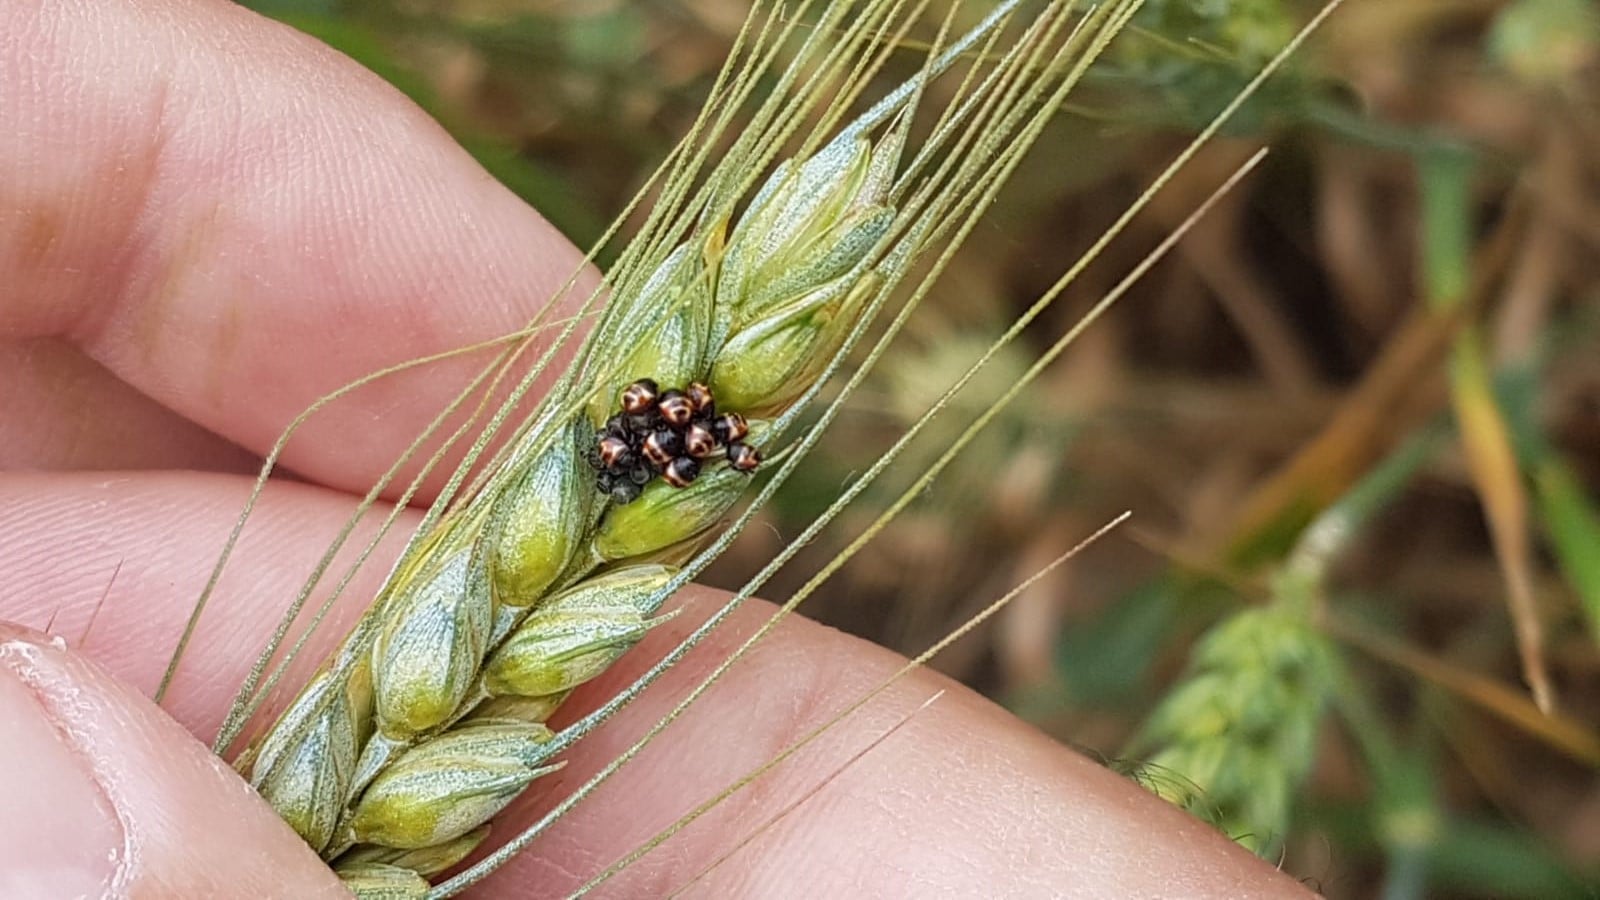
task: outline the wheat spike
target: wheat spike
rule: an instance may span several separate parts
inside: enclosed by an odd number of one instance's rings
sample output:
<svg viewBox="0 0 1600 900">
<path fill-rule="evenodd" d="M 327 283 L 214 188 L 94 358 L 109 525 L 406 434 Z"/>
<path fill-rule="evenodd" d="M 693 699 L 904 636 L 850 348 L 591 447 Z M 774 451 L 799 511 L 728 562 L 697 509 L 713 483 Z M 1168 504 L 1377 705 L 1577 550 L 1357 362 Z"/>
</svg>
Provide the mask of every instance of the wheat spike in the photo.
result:
<svg viewBox="0 0 1600 900">
<path fill-rule="evenodd" d="M 684 200 L 678 214 L 651 220 L 608 279 L 613 294 L 569 375 L 562 379 L 483 478 L 427 525 L 400 560 L 365 618 L 316 677 L 240 762 L 254 785 L 361 896 L 417 896 L 418 883 L 468 855 L 487 835 L 487 822 L 535 779 L 560 767 L 556 757 L 583 729 L 554 734 L 542 724 L 574 688 L 598 675 L 658 622 L 662 604 L 705 560 L 684 564 L 745 493 L 750 479 L 729 441 L 685 487 L 668 483 L 666 470 L 638 490 L 599 482 L 590 457 L 632 384 L 647 377 L 666 389 L 705 383 L 719 410 L 749 417 L 746 443 L 776 460 L 797 449 L 780 447 L 786 431 L 863 333 L 925 247 L 977 213 L 963 197 L 996 187 L 984 163 L 1018 136 L 1052 81 L 1076 76 L 1137 4 L 1114 4 L 1083 19 L 1104 29 L 1090 41 L 1064 32 L 1069 4 L 1054 3 L 983 78 L 972 78 L 911 161 L 904 159 L 912 109 L 928 79 L 998 32 L 1016 4 L 1008 2 L 867 113 L 821 141 L 829 116 L 795 156 L 777 164 L 741 210 L 734 203 L 751 181 L 741 167 L 711 172 L 702 191 L 669 178 L 662 194 Z M 899 5 L 871 2 L 843 50 L 814 49 L 817 65 L 858 90 L 871 66 L 872 36 L 898 21 Z M 794 125 L 775 118 L 739 137 L 733 157 L 760 168 L 790 136 Z M 838 26 L 854 4 L 836 2 L 825 13 Z M 802 110 L 818 92 L 801 82 Z"/>
<path fill-rule="evenodd" d="M 1290 821 L 1291 799 L 1313 765 L 1321 719 L 1337 684 L 1337 659 L 1326 638 L 1294 611 L 1273 607 L 1241 611 L 1213 628 L 1198 644 L 1185 680 L 1161 702 L 1135 746 L 1152 767 L 1183 776 L 1177 779 L 1153 779 L 1145 785 L 1164 798 L 1202 817 L 1260 855 L 1271 856 L 1280 849 Z"/>
</svg>

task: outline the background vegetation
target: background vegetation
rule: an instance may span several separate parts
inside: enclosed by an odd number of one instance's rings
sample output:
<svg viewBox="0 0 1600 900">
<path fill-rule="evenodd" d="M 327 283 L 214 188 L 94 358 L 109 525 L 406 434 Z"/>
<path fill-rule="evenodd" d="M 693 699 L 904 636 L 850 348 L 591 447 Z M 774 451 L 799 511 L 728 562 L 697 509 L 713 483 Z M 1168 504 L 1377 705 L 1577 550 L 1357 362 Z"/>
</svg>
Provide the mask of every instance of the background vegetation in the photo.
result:
<svg viewBox="0 0 1600 900">
<path fill-rule="evenodd" d="M 1180 178 L 1016 350 L 961 396 L 970 411 L 982 407 L 1257 145 L 1273 145 L 1270 160 L 876 543 L 806 608 L 810 615 L 914 654 L 1119 511 L 1134 510 L 1134 523 L 1052 576 L 938 660 L 939 667 L 1191 809 L 1333 897 L 1600 897 L 1600 166 L 1600 4 L 1592 0 L 1350 0 L 1291 67 Z M 744 12 L 740 0 L 253 0 L 250 5 L 317 35 L 399 86 L 579 245 L 588 244 L 692 120 Z M 1106 226 L 1315 7 L 1286 0 L 1154 0 L 1033 155 L 884 367 L 780 500 L 715 570 L 730 585 L 749 573 L 931 401 Z M 834 540 L 845 542 L 922 464 L 914 454 Z M 970 416 L 957 411 L 921 443 L 930 461 Z M 823 540 L 790 577 L 798 580 L 839 549 Z M 917 55 L 906 53 L 889 77 L 912 72 Z"/>
</svg>

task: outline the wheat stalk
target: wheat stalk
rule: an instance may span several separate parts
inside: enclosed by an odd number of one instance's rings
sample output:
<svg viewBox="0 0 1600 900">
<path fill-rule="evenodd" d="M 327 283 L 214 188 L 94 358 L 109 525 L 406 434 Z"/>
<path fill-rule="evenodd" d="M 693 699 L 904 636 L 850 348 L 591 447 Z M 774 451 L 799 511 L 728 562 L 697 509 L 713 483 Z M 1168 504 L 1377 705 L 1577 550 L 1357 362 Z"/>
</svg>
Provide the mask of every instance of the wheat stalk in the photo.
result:
<svg viewBox="0 0 1600 900">
<path fill-rule="evenodd" d="M 562 380 L 481 479 L 452 504 L 449 499 L 514 404 L 498 411 L 362 621 L 320 673 L 240 762 L 258 791 L 365 896 L 420 896 L 429 891 L 425 878 L 461 860 L 488 834 L 485 823 L 535 779 L 559 766 L 552 759 L 601 720 L 593 717 L 556 736 L 541 724 L 572 688 L 595 676 L 659 621 L 659 608 L 726 540 L 685 564 L 702 536 L 728 514 L 748 483 L 731 448 L 684 488 L 652 479 L 635 501 L 627 489 L 602 494 L 587 460 L 597 432 L 629 384 L 644 376 L 675 387 L 705 380 L 721 408 L 751 416 L 751 441 L 771 451 L 884 306 L 891 292 L 935 239 L 964 232 L 1002 179 L 985 163 L 1037 135 L 1037 106 L 1061 102 L 1042 88 L 1077 76 L 1138 4 L 1122 2 L 1090 13 L 1069 33 L 1066 3 L 1052 5 L 981 79 L 971 74 L 918 153 L 903 161 L 911 114 L 929 77 L 998 32 L 1012 10 L 1008 3 L 931 62 L 926 71 L 823 143 L 833 112 L 734 216 L 734 202 L 793 132 L 796 120 L 776 116 L 741 135 L 729 157 L 750 165 L 718 167 L 697 190 L 691 177 L 669 173 L 663 184 L 664 205 L 682 201 L 677 214 L 653 216 L 609 278 L 612 297 L 570 374 Z M 919 11 L 875 1 L 842 33 L 841 49 L 810 43 L 817 69 L 856 91 L 882 58 L 864 52 L 877 32 L 902 32 Z M 815 431 L 771 456 L 785 461 L 776 483 L 814 442 Z M 821 92 L 797 76 L 798 106 L 807 109 Z M 735 95 L 755 81 L 747 70 L 729 80 Z M 833 4 L 824 18 L 838 27 L 849 4 Z M 498 384 L 511 365 L 505 358 L 487 381 Z M 231 714 L 225 745 L 245 716 Z"/>
</svg>

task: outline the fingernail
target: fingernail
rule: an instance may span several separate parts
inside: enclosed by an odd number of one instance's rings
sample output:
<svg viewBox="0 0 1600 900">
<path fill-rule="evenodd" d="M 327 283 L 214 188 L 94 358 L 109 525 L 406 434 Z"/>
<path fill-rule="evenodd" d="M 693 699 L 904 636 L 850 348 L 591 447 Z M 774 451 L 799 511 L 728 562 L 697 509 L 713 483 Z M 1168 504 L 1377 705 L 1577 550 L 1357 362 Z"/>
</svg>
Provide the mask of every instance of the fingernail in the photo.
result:
<svg viewBox="0 0 1600 900">
<path fill-rule="evenodd" d="M 0 898 L 99 897 L 110 894 L 124 854 L 124 830 L 106 791 L 96 780 L 87 759 L 74 743 L 74 729 L 59 717 L 62 702 L 70 702 L 71 687 L 40 668 L 40 655 L 60 650 L 48 637 L 6 629 L 0 632 L 0 811 Z"/>
</svg>

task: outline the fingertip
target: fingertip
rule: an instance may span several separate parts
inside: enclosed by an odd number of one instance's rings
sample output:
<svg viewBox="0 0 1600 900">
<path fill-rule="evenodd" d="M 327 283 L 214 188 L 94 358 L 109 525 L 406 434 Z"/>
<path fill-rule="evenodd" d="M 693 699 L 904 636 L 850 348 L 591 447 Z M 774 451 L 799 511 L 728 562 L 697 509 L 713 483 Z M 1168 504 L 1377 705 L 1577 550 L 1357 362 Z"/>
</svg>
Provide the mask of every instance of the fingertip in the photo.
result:
<svg viewBox="0 0 1600 900">
<path fill-rule="evenodd" d="M 233 771 L 147 700 L 68 650 L 62 641 L 6 625 L 0 629 L 0 719 L 8 727 L 7 741 L 0 741 L 0 794 L 4 792 L 6 815 L 0 818 L 0 846 L 8 858 L 0 868 L 0 895 L 11 897 L 107 896 L 244 896 L 347 897 L 337 878 Z"/>
</svg>

